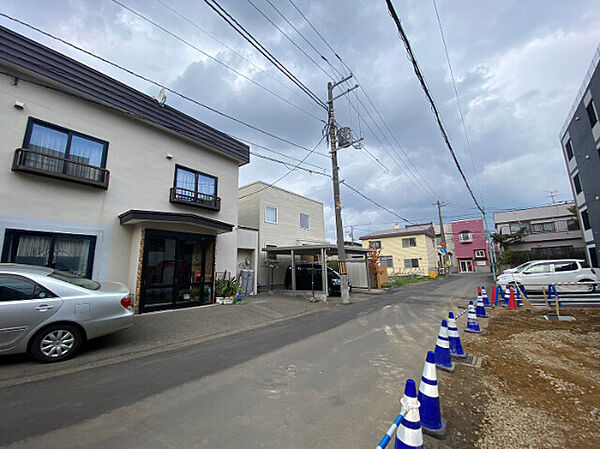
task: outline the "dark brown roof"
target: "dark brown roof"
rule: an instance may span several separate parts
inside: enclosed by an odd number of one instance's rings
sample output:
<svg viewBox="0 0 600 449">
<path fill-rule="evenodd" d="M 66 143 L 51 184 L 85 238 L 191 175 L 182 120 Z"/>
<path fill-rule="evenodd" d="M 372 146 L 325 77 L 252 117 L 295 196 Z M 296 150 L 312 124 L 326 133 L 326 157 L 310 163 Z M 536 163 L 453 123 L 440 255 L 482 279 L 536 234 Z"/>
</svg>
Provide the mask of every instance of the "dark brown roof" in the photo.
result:
<svg viewBox="0 0 600 449">
<path fill-rule="evenodd" d="M 1 26 L 0 27 L 0 59 L 64 85 L 98 101 L 153 124 L 166 128 L 235 159 L 241 164 L 249 163 L 249 146 L 167 105 L 161 105 L 154 99 L 100 72 L 43 45 Z"/>
<path fill-rule="evenodd" d="M 158 211 L 140 210 L 130 210 L 123 213 L 118 216 L 121 225 L 132 224 L 143 222 L 155 222 L 182 223 L 194 225 L 203 228 L 207 228 L 215 231 L 218 233 L 231 232 L 234 225 L 217 220 L 205 217 L 192 213 L 182 213 Z"/>
<path fill-rule="evenodd" d="M 379 238 L 400 236 L 407 235 L 413 235 L 424 234 L 433 238 L 435 238 L 435 232 L 432 224 L 430 223 L 420 225 L 413 225 L 398 229 L 376 231 L 370 234 L 360 237 L 360 240 L 369 240 Z"/>
</svg>

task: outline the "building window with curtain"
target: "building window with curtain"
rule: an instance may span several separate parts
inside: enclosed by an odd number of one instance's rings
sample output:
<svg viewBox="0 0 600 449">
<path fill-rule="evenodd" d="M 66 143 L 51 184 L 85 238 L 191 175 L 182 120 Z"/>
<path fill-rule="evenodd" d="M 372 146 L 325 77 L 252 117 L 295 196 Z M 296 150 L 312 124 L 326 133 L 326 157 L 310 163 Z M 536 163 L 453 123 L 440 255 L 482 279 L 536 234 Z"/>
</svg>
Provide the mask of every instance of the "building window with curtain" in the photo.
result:
<svg viewBox="0 0 600 449">
<path fill-rule="evenodd" d="M 95 236 L 28 231 L 24 230 L 8 229 L 5 236 L 1 262 L 7 262 L 43 266 L 69 272 L 84 277 L 91 278 L 96 240 Z"/>
<path fill-rule="evenodd" d="M 208 174 L 177 165 L 175 171 L 174 187 L 171 191 L 171 202 L 187 204 L 218 210 L 220 209 L 220 200 L 217 196 L 217 178 Z"/>
<path fill-rule="evenodd" d="M 107 188 L 108 184 L 108 172 L 105 168 L 108 146 L 108 142 L 48 123 L 33 118 L 29 118 L 22 150 L 18 149 L 13 168 L 18 170 L 34 172 L 73 181 L 98 185 Z"/>
<path fill-rule="evenodd" d="M 265 205 L 265 222 L 274 224 L 278 223 L 278 208 L 273 206 Z"/>
<path fill-rule="evenodd" d="M 301 229 L 308 230 L 309 228 L 309 216 L 301 213 L 300 216 L 300 225 Z"/>
</svg>

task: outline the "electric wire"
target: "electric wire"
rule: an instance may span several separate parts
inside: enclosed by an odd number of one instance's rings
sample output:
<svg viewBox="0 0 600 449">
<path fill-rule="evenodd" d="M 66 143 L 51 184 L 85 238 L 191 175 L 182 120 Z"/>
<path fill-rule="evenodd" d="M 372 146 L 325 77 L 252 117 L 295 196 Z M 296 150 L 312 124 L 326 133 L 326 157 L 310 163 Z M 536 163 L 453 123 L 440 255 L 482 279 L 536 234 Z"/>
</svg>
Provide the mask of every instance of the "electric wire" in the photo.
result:
<svg viewBox="0 0 600 449">
<path fill-rule="evenodd" d="M 104 57 L 98 55 L 92 52 L 30 24 L 21 20 L 0 12 L 0 16 L 31 29 L 52 39 L 62 43 L 68 46 L 129 74 L 133 76 L 163 89 L 183 99 L 223 117 L 274 139 L 288 144 L 294 147 L 310 152 L 310 149 L 267 131 L 249 123 L 207 105 L 195 99 L 177 91 L 165 85 L 133 71 Z M 315 153 L 325 157 L 329 157 L 321 153 Z"/>
<path fill-rule="evenodd" d="M 442 123 L 440 114 L 425 81 L 412 49 L 412 47 L 402 26 L 392 3 L 391 0 L 386 0 L 389 12 L 396 25 L 397 29 L 406 49 L 409 59 L 413 65 L 413 69 L 429 102 L 447 147 L 450 152 L 456 166 L 473 201 L 482 214 L 485 214 L 484 210 L 479 203 L 476 198 L 451 144 L 448 136 Z"/>
<path fill-rule="evenodd" d="M 275 28 L 293 45 L 303 54 L 318 68 L 325 74 L 328 78 L 333 79 L 330 73 L 329 73 L 320 65 L 301 47 L 286 33 L 274 22 L 251 0 L 246 0 L 253 8 Z M 279 11 L 274 7 L 278 13 Z"/>
<path fill-rule="evenodd" d="M 412 175 L 416 186 L 425 199 L 429 200 L 439 197 L 433 189 L 426 178 L 415 165 L 386 122 L 356 75 L 353 71 L 343 59 L 334 49 L 307 17 L 298 7 L 293 0 L 288 0 L 294 8 L 308 24 L 315 33 L 325 44 L 338 60 L 344 69 L 352 73 L 369 103 L 383 123 L 384 126 L 404 155 L 414 171 L 420 176 L 420 180 L 417 179 L 415 174 L 408 168 L 408 164 L 404 161 L 398 152 L 394 152 L 407 167 L 406 172 L 396 159 L 379 139 L 379 142 L 382 147 L 400 168 L 404 172 Z M 434 196 L 430 197 L 423 192 L 420 188 L 421 183 L 427 187 Z M 365 111 L 369 111 L 366 107 L 360 100 L 357 93 L 353 92 L 354 96 Z M 353 107 L 358 117 L 360 125 L 362 116 L 356 107 Z M 341 76 L 341 73 L 330 64 L 336 73 Z M 378 136 L 371 130 L 370 130 L 377 140 Z M 389 145 L 393 148 L 393 146 L 386 136 Z M 371 115 L 371 121 L 376 122 Z M 381 135 L 385 136 L 379 127 Z M 323 55 L 323 60 L 327 60 Z"/>
<path fill-rule="evenodd" d="M 254 192 L 238 197 L 238 200 L 245 198 L 252 195 L 257 194 L 263 191 L 272 187 L 280 181 L 292 173 L 299 168 L 301 164 L 305 162 L 305 160 L 309 157 L 311 153 L 308 153 L 300 162 L 286 172 L 274 181 L 266 186 Z M 325 138 L 327 134 L 323 134 L 321 138 L 318 143 L 314 146 L 313 151 L 315 151 Z M 328 127 L 326 125 L 325 129 Z"/>
<path fill-rule="evenodd" d="M 208 58 L 258 87 L 269 93 L 271 95 L 311 117 L 321 122 L 326 123 L 323 119 L 297 105 L 265 86 L 226 63 L 211 55 L 182 37 L 172 32 L 158 23 L 139 12 L 117 0 L 110 0 L 114 3 L 133 14 L 140 19 L 159 29 L 170 36 L 193 49 Z"/>
<path fill-rule="evenodd" d="M 235 54 L 253 67 L 259 72 L 270 78 L 284 88 L 300 99 L 309 102 L 309 99 L 304 96 L 302 96 L 294 89 L 282 82 L 270 73 L 235 49 L 202 27 L 197 23 L 191 20 L 183 14 L 171 6 L 165 3 L 161 0 L 155 0 L 160 4 L 171 11 L 181 19 L 187 22 L 225 48 Z M 313 101 L 309 103 L 313 106 Z"/>
<path fill-rule="evenodd" d="M 303 91 L 314 101 L 320 106 L 326 110 L 327 110 L 326 104 L 313 92 L 307 87 L 294 75 L 276 58 L 249 32 L 234 18 L 215 0 L 204 0 L 204 2 L 232 28 L 239 34 L 280 71 Z"/>
<path fill-rule="evenodd" d="M 484 205 L 483 197 L 478 179 L 478 175 L 474 161 L 472 148 L 467 131 L 459 94 L 457 88 L 454 73 L 450 59 L 446 40 L 438 10 L 436 0 L 432 0 L 436 17 L 445 54 L 456 99 L 462 127 L 469 152 L 469 155 L 474 175 L 475 185 L 478 191 L 480 200 Z"/>
</svg>

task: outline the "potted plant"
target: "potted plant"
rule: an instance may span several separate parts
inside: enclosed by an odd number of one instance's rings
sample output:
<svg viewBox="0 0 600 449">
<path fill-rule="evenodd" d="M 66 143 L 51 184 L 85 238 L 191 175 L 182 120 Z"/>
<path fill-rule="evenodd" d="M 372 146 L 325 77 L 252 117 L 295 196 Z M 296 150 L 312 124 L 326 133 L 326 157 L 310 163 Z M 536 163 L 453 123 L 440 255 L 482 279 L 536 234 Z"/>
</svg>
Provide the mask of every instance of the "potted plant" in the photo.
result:
<svg viewBox="0 0 600 449">
<path fill-rule="evenodd" d="M 240 289 L 236 278 L 234 277 L 230 279 L 224 279 L 218 280 L 216 284 L 216 288 L 217 302 L 223 304 L 232 304 L 237 300 L 236 295 L 239 293 Z"/>
<path fill-rule="evenodd" d="M 183 300 L 190 300 L 192 296 L 192 291 L 189 289 L 184 289 L 186 290 L 182 290 L 181 293 Z"/>
</svg>

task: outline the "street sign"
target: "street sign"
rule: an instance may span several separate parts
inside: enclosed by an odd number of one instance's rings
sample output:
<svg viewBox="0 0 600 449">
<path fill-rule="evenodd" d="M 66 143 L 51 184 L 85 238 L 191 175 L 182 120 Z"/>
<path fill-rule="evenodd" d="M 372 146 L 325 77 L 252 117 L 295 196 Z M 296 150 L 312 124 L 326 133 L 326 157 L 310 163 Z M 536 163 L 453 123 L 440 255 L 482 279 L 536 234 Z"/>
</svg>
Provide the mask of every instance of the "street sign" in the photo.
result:
<svg viewBox="0 0 600 449">
<path fill-rule="evenodd" d="M 447 251 L 445 247 L 442 247 L 440 250 L 440 251 L 442 254 L 446 254 Z"/>
</svg>

